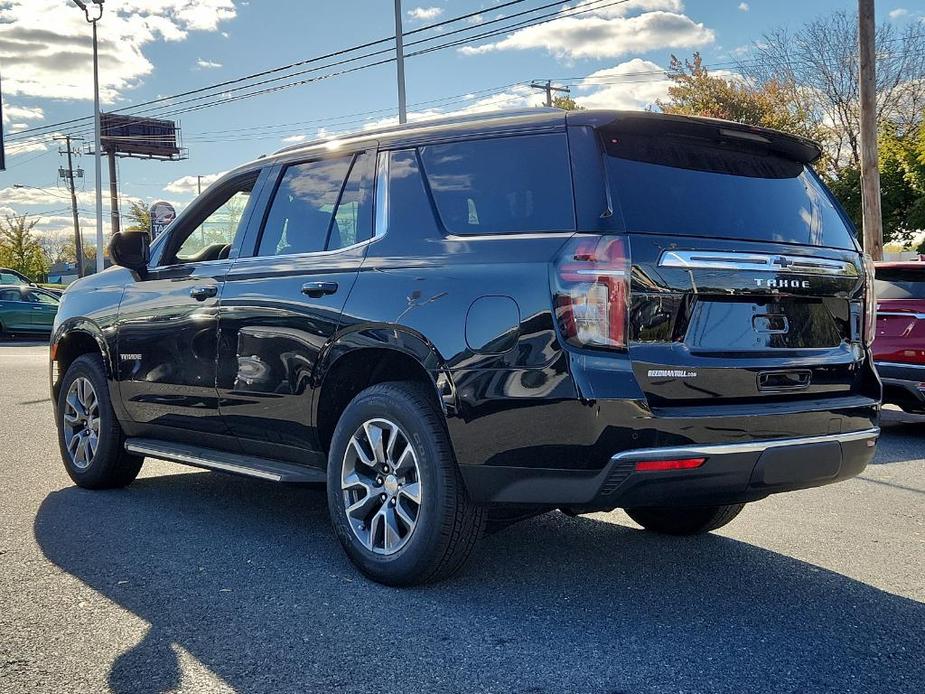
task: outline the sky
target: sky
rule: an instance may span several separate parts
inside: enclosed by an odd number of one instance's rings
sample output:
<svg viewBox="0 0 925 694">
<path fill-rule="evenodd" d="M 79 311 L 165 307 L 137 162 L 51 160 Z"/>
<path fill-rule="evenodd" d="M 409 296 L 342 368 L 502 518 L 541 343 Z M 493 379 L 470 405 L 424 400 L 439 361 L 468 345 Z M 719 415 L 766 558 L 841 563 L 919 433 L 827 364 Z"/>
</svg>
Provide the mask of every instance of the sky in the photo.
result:
<svg viewBox="0 0 925 694">
<path fill-rule="evenodd" d="M 636 109 L 654 106 L 668 87 L 662 72 L 672 53 L 685 58 L 698 51 L 713 70 L 730 70 L 766 32 L 781 26 L 793 28 L 834 10 L 855 8 L 854 0 L 581 0 L 551 4 L 549 0 L 402 0 L 404 33 L 467 14 L 468 18 L 406 36 L 406 69 L 409 118 L 418 119 L 444 113 L 539 106 L 545 94 L 528 86 L 533 79 L 570 86 L 570 95 L 584 107 Z M 122 109 L 394 35 L 393 0 L 106 0 L 99 25 L 102 110 Z M 240 83 L 228 85 L 209 98 L 177 104 L 202 94 L 147 106 L 148 114 L 177 118 L 187 158 L 177 162 L 119 159 L 120 207 L 124 215 L 130 200 L 167 200 L 181 210 L 196 194 L 198 175 L 204 187 L 228 169 L 289 144 L 397 121 L 397 92 L 394 62 L 338 74 L 329 74 L 389 58 L 388 53 L 245 90 Z M 3 124 L 7 139 L 7 170 L 0 173 L 0 214 L 29 214 L 40 220 L 35 232 L 49 234 L 72 233 L 69 198 L 57 169 L 66 164 L 51 136 L 69 133 L 92 139 L 92 121 L 64 124 L 38 136 L 18 132 L 93 115 L 89 24 L 70 0 L 0 0 L 0 74 L 3 96 Z M 878 0 L 878 22 L 925 24 L 925 0 Z M 95 229 L 92 156 L 77 159 L 85 177 L 78 183 L 80 222 L 85 235 Z M 484 33 L 544 15 L 551 21 L 416 55 L 410 53 Z M 246 98 L 240 96 L 302 79 L 311 82 Z M 109 221 L 108 172 L 104 162 L 104 220 Z M 291 70 L 317 68 L 358 54 L 351 53 Z M 207 104 L 215 105 L 174 115 L 169 112 Z M 376 44 L 363 52 L 384 50 L 388 44 Z M 272 73 L 262 81 L 289 73 Z"/>
</svg>

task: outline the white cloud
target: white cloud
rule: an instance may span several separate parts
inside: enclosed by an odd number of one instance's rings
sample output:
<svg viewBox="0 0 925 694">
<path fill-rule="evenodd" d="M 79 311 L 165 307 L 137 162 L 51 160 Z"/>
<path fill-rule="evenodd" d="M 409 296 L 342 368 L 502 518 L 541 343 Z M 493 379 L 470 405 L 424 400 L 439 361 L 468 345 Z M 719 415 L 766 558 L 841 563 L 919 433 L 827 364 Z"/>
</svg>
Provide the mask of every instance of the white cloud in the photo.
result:
<svg viewBox="0 0 925 694">
<path fill-rule="evenodd" d="M 581 106 L 587 108 L 626 109 L 640 109 L 654 105 L 657 100 L 666 97 L 670 82 L 664 75 L 664 69 L 651 61 L 635 58 L 610 68 L 599 70 L 589 75 L 579 83 L 575 100 Z"/>
<path fill-rule="evenodd" d="M 657 49 L 697 47 L 714 42 L 714 32 L 679 12 L 684 8 L 679 0 L 633 0 L 625 4 L 603 9 L 598 9 L 576 16 L 568 16 L 569 8 L 563 9 L 563 16 L 552 21 L 518 30 L 497 41 L 477 46 L 465 46 L 459 49 L 463 54 L 472 55 L 508 50 L 524 50 L 541 48 L 560 58 L 604 58 Z M 632 10 L 644 10 L 640 15 L 626 16 Z M 577 4 L 578 10 L 588 3 Z"/>
<path fill-rule="evenodd" d="M 898 8 L 889 12 L 888 15 L 890 18 L 895 20 L 903 18 L 909 15 L 909 11 L 904 8 Z"/>
<path fill-rule="evenodd" d="M 43 109 L 39 107 L 25 107 L 9 104 L 4 101 L 2 106 L 3 114 L 3 123 L 6 124 L 13 120 L 23 121 L 28 120 L 41 120 L 45 118 Z"/>
<path fill-rule="evenodd" d="M 742 2 L 738 5 L 738 9 L 743 12 L 748 12 L 750 9 L 750 5 L 746 2 Z"/>
<path fill-rule="evenodd" d="M 207 60 L 202 58 L 198 58 L 196 62 L 196 66 L 201 69 L 214 69 L 221 68 L 222 64 L 218 62 Z"/>
<path fill-rule="evenodd" d="M 288 145 L 295 144 L 306 141 L 307 136 L 303 134 L 289 136 L 282 138 L 281 142 Z"/>
<path fill-rule="evenodd" d="M 10 186 L 0 189 L 0 206 L 24 206 L 28 207 L 39 206 L 50 206 L 54 205 L 65 207 L 70 206 L 70 194 L 63 188 L 34 188 L 30 187 L 18 188 Z M 78 204 L 95 204 L 95 193 L 91 191 L 77 191 Z"/>
<path fill-rule="evenodd" d="M 92 83 L 90 31 L 82 12 L 75 6 L 58 0 L 3 0 L 0 4 L 0 64 L 4 65 L 3 86 L 6 94 L 53 98 L 87 100 L 92 99 Z M 107 103 L 117 102 L 122 92 L 135 86 L 155 68 L 142 51 L 146 45 L 156 41 L 184 41 L 192 31 L 216 31 L 220 23 L 235 16 L 234 0 L 124 0 L 119 3 L 106 3 L 100 29 L 101 98 Z"/>
<path fill-rule="evenodd" d="M 165 186 L 164 191 L 177 194 L 196 194 L 200 184 L 203 190 L 204 190 L 227 172 L 222 171 L 217 173 L 205 175 L 198 177 L 194 175 L 190 176 L 185 176 L 172 181 Z"/>
<path fill-rule="evenodd" d="M 412 19 L 417 20 L 427 20 L 436 18 L 443 14 L 443 9 L 438 7 L 417 7 L 407 11 L 407 15 Z"/>
</svg>

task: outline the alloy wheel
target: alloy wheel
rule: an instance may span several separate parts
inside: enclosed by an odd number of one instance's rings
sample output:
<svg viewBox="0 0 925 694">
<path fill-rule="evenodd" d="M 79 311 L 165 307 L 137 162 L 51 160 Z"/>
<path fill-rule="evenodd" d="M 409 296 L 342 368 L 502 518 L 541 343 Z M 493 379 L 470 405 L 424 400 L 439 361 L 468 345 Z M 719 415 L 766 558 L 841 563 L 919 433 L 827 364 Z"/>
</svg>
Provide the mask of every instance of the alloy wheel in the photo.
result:
<svg viewBox="0 0 925 694">
<path fill-rule="evenodd" d="M 386 419 L 379 418 L 366 421 L 355 432 L 347 445 L 342 468 L 341 485 L 347 519 L 354 534 L 366 549 L 381 555 L 392 555 L 405 546 L 415 529 L 421 512 L 422 492 L 417 456 L 407 436 L 398 425 Z"/>
<path fill-rule="evenodd" d="M 95 456 L 99 442 L 100 420 L 99 400 L 92 384 L 86 377 L 79 376 L 70 385 L 65 400 L 63 416 L 63 431 L 66 449 L 74 467 L 83 470 L 91 464 Z"/>
</svg>

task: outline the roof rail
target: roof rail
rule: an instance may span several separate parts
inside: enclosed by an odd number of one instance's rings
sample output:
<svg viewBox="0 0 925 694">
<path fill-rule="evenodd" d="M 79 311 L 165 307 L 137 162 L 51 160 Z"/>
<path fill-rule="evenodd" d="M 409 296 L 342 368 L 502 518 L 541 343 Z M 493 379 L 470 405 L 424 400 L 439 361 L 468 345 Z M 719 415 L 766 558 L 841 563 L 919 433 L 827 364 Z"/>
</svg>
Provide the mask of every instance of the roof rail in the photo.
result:
<svg viewBox="0 0 925 694">
<path fill-rule="evenodd" d="M 374 137 L 386 134 L 399 133 L 420 129 L 481 121 L 522 116 L 537 115 L 545 113 L 565 113 L 561 109 L 545 107 L 503 110 L 440 117 L 429 119 L 423 119 L 400 125 L 396 124 L 379 128 L 334 134 L 330 137 L 297 143 L 277 150 L 272 154 L 278 154 L 324 144 L 328 142 L 359 137 Z"/>
</svg>

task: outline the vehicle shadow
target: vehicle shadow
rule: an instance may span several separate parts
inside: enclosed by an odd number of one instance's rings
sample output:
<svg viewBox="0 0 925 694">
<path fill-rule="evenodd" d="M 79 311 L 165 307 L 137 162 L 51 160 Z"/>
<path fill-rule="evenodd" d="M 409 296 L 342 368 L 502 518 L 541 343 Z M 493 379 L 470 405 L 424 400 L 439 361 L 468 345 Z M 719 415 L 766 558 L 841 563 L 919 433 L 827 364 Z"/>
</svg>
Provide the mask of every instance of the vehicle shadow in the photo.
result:
<svg viewBox="0 0 925 694">
<path fill-rule="evenodd" d="M 70 487 L 49 495 L 40 506 L 33 528 L 39 544 L 50 561 L 150 624 L 146 638 L 113 661 L 108 683 L 115 692 L 162 692 L 180 686 L 180 666 L 171 644 L 178 644 L 235 689 L 246 691 L 519 691 L 526 692 L 769 691 L 924 691 L 925 687 L 920 648 L 925 606 L 807 563 L 725 537 L 665 538 L 588 517 L 570 518 L 556 512 L 519 524 L 485 540 L 467 572 L 452 580 L 422 589 L 388 589 L 365 580 L 348 564 L 329 527 L 323 491 L 275 486 L 205 472 L 142 478 L 126 490 L 96 493 Z"/>
</svg>

